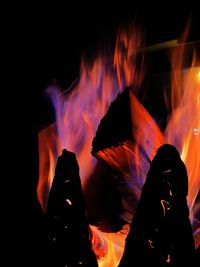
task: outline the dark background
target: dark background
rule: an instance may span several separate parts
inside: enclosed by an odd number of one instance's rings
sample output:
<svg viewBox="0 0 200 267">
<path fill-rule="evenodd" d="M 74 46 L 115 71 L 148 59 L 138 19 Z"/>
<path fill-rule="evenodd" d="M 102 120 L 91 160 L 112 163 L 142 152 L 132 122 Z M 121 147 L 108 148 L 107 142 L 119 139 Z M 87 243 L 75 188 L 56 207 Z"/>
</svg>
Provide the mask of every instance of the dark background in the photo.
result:
<svg viewBox="0 0 200 267">
<path fill-rule="evenodd" d="M 84 2 L 84 6 L 72 6 L 71 3 L 65 7 L 49 6 L 45 8 L 12 6 L 1 10 L 1 67 L 2 71 L 1 106 L 2 159 L 1 186 L 2 205 L 1 214 L 3 256 L 1 266 L 11 266 L 11 262 L 15 266 L 44 266 L 48 254 L 45 250 L 45 245 L 43 241 L 42 224 L 42 211 L 36 197 L 36 189 L 38 178 L 38 166 L 37 133 L 42 125 L 53 119 L 52 109 L 44 93 L 45 88 L 55 80 L 60 84 L 63 89 L 69 86 L 79 74 L 80 57 L 84 54 L 91 57 L 100 43 L 113 43 L 116 30 L 119 25 L 127 24 L 135 15 L 145 31 L 147 45 L 153 44 L 178 38 L 183 30 L 190 15 L 192 16 L 192 25 L 189 40 L 194 41 L 200 39 L 199 28 L 199 9 L 194 6 L 192 10 L 187 6 L 172 7 L 165 4 L 160 8 L 145 5 L 141 8 L 137 8 L 133 5 L 124 1 L 120 4 L 115 4 L 112 8 L 99 1 L 93 7 L 88 3 Z"/>
</svg>

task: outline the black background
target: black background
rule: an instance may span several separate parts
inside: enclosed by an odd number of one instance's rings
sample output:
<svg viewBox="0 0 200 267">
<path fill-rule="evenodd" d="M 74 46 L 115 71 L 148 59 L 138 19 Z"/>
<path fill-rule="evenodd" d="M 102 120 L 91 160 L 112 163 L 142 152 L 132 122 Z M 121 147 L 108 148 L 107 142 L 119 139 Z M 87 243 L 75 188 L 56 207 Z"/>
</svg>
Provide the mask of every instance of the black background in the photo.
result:
<svg viewBox="0 0 200 267">
<path fill-rule="evenodd" d="M 80 60 L 83 53 L 89 56 L 94 53 L 99 43 L 109 41 L 114 43 L 114 34 L 118 26 L 126 24 L 136 15 L 144 29 L 146 36 L 146 44 L 153 44 L 178 38 L 183 30 L 191 14 L 192 24 L 189 40 L 193 41 L 200 40 L 198 10 L 198 6 L 191 9 L 187 6 L 167 6 L 164 1 L 160 8 L 151 5 L 138 8 L 132 3 L 122 2 L 111 7 L 100 1 L 92 5 L 86 2 L 80 5 L 76 3 L 73 7 L 70 3 L 64 7 L 46 6 L 45 8 L 12 6 L 1 10 L 1 67 L 2 71 L 1 106 L 2 160 L 1 185 L 2 206 L 1 219 L 3 236 L 2 243 L 3 249 L 2 266 L 11 266 L 11 262 L 16 266 L 43 266 L 48 255 L 45 251 L 41 229 L 42 211 L 38 203 L 36 195 L 36 189 L 38 178 L 38 166 L 37 133 L 41 126 L 52 119 L 52 109 L 44 94 L 45 88 L 55 80 L 65 89 L 78 77 Z"/>
</svg>

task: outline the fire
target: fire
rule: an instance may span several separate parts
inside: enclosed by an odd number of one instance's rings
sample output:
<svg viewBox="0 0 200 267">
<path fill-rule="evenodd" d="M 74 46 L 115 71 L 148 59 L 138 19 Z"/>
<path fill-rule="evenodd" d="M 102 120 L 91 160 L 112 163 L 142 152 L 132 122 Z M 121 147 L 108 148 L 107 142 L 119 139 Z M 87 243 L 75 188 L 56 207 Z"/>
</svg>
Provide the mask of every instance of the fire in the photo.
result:
<svg viewBox="0 0 200 267">
<path fill-rule="evenodd" d="M 128 224 L 124 226 L 122 230 L 116 233 L 104 233 L 100 231 L 97 227 L 91 226 L 92 232 L 93 233 L 92 240 L 94 250 L 98 260 L 99 266 L 99 267 L 103 267 L 118 266 L 118 265 L 123 253 L 123 249 L 125 244 L 125 239 L 129 231 L 129 226 Z"/>
<path fill-rule="evenodd" d="M 116 60 L 116 57 L 123 59 L 124 55 L 118 55 L 125 52 L 118 49 L 116 45 L 115 58 L 115 62 L 113 67 L 113 60 L 110 56 L 104 55 L 98 55 L 94 62 L 90 64 L 84 61 L 81 62 L 80 79 L 73 87 L 72 91 L 65 94 L 61 94 L 58 88 L 52 86 L 47 90 L 52 100 L 56 114 L 56 123 L 54 131 L 56 130 L 57 140 L 49 140 L 50 145 L 46 147 L 49 153 L 40 153 L 40 169 L 38 191 L 39 200 L 43 208 L 46 206 L 47 199 L 42 198 L 43 185 L 45 184 L 44 179 L 49 180 L 49 189 L 53 179 L 53 175 L 55 166 L 55 162 L 52 164 L 49 163 L 50 159 L 49 155 L 54 155 L 55 160 L 61 151 L 60 148 L 66 148 L 76 154 L 80 168 L 80 172 L 83 188 L 84 188 L 85 183 L 92 173 L 96 163 L 96 159 L 91 155 L 92 141 L 100 121 L 105 114 L 110 104 L 123 89 L 127 84 L 126 78 L 129 71 L 136 68 L 135 63 L 124 70 L 125 77 L 124 78 L 118 75 L 118 70 L 122 67 L 120 62 Z M 124 32 L 121 30 L 120 35 L 126 43 L 128 45 L 127 50 L 136 51 L 141 41 L 134 40 L 132 37 L 124 40 Z M 50 165 L 51 170 L 47 179 L 43 172 L 42 162 L 45 162 Z M 129 55 L 134 62 L 136 62 L 136 52 L 126 54 L 125 59 L 130 63 Z M 139 38 L 139 31 L 135 28 L 135 38 Z M 39 139 L 46 135 L 45 130 L 41 132 L 41 136 Z M 56 147 L 52 152 L 52 142 Z M 131 83 L 134 84 L 134 78 L 137 80 L 137 78 L 133 77 Z M 40 150 L 43 145 L 41 141 Z M 52 130 L 48 129 L 48 133 Z"/>
<path fill-rule="evenodd" d="M 199 64 L 200 66 L 200 61 L 195 51 L 193 53 L 193 57 L 191 65 L 187 68 L 183 70 L 186 52 L 184 46 L 182 45 L 174 49 L 171 60 L 172 64 L 172 71 L 171 75 L 172 79 L 172 110 L 165 133 L 167 142 L 172 144 L 178 148 L 182 159 L 186 165 L 188 174 L 189 185 L 188 198 L 188 204 L 191 211 L 200 188 L 200 181 L 199 177 L 200 171 L 200 137 L 199 133 L 200 125 L 200 81 L 197 79 L 200 71 Z M 182 40 L 184 42 L 187 35 L 187 28 L 183 35 Z"/>
<path fill-rule="evenodd" d="M 198 82 L 200 82 L 200 71 L 198 71 L 196 77 Z"/>
<path fill-rule="evenodd" d="M 55 125 L 51 125 L 51 126 L 41 131 L 39 135 L 39 169 L 40 171 L 39 176 L 39 180 L 37 188 L 37 193 L 39 202 L 40 202 L 43 209 L 45 210 L 48 199 L 48 194 L 51 187 L 54 175 L 57 157 L 58 153 L 59 155 L 61 151 L 61 149 L 59 141 L 55 127 Z M 45 179 L 42 178 L 45 177 Z"/>
<path fill-rule="evenodd" d="M 80 74 L 80 79 L 65 94 L 61 94 L 58 88 L 54 87 L 48 88 L 48 92 L 52 99 L 56 114 L 56 123 L 53 125 L 39 132 L 39 181 L 37 190 L 38 194 L 38 198 L 44 210 L 48 199 L 48 195 L 52 182 L 57 158 L 62 148 L 66 148 L 76 154 L 78 160 L 83 191 L 87 180 L 93 172 L 97 160 L 91 155 L 92 141 L 100 121 L 107 111 L 110 104 L 123 89 L 128 85 L 133 86 L 133 93 L 136 95 L 144 77 L 144 57 L 141 56 L 142 59 L 139 68 L 136 63 L 138 49 L 143 45 L 143 40 L 140 29 L 134 28 L 127 32 L 121 31 L 117 37 L 115 50 L 113 58 L 106 55 L 99 55 L 91 65 L 82 60 Z M 136 118 L 139 129 L 146 128 L 137 135 L 138 146 L 141 141 L 147 155 L 152 158 L 152 147 L 157 148 L 165 141 L 174 145 L 180 150 L 181 156 L 187 167 L 189 179 L 189 189 L 188 202 L 191 210 L 200 188 L 200 181 L 199 177 L 200 169 L 200 107 L 200 68 L 195 67 L 200 63 L 195 53 L 191 67 L 181 72 L 184 53 L 184 49 L 181 45 L 172 56 L 172 111 L 164 135 L 154 121 L 144 108 L 146 121 L 140 121 Z M 101 231 L 96 227 L 90 225 L 92 232 L 92 237 L 93 247 L 98 259 L 100 267 L 115 267 L 119 262 L 123 252 L 125 238 L 129 230 L 116 233 L 105 233 Z M 150 129 L 154 138 L 149 147 L 148 141 L 148 129 Z M 141 134 L 145 135 L 143 139 L 139 138 Z M 138 108 L 143 108 L 140 102 Z"/>
<path fill-rule="evenodd" d="M 117 35 L 116 44 L 114 55 L 114 66 L 115 66 L 118 79 L 120 87 L 123 89 L 127 86 L 133 86 L 135 93 L 140 87 L 144 77 L 144 54 L 141 54 L 140 66 L 137 63 L 138 51 L 144 44 L 144 40 L 141 29 L 137 25 L 137 29 L 132 25 L 126 30 L 121 29 Z"/>
<path fill-rule="evenodd" d="M 48 153 L 49 155 L 53 154 L 56 160 L 61 150 L 59 148 L 66 148 L 76 154 L 80 169 L 80 175 L 82 179 L 83 189 L 87 178 L 91 175 L 96 163 L 96 159 L 91 154 L 92 140 L 94 136 L 101 118 L 103 117 L 109 105 L 115 98 L 120 91 L 115 75 L 113 75 L 113 70 L 109 63 L 109 59 L 104 57 L 98 57 L 91 66 L 82 61 L 80 79 L 74 86 L 73 90 L 66 95 L 60 93 L 59 89 L 55 87 L 51 87 L 47 90 L 53 102 L 56 113 L 56 123 L 54 131 L 55 131 L 58 139 L 49 140 L 50 144 L 48 147 Z M 40 191 L 42 190 L 43 180 L 45 176 L 42 172 L 43 167 L 40 165 L 40 171 L 38 193 L 41 195 Z M 40 164 L 45 161 L 51 161 L 47 153 L 42 153 L 40 156 Z M 39 139 L 42 139 L 45 134 L 45 130 L 42 130 Z M 48 180 L 52 182 L 54 171 L 52 171 Z M 46 199 L 40 199 L 43 207 L 46 205 Z M 56 147 L 52 152 L 52 141 Z M 55 165 L 55 161 L 51 166 L 54 170 Z M 52 130 L 49 128 L 48 132 Z"/>
<path fill-rule="evenodd" d="M 200 121 L 199 107 L 200 105 L 199 101 L 200 93 L 200 83 L 195 79 L 195 75 L 197 70 L 194 68 L 189 70 L 188 70 L 184 78 L 183 76 L 184 91 L 179 103 L 178 107 L 174 110 L 170 119 L 166 133 L 167 139 L 171 143 L 178 147 L 181 153 L 181 156 L 187 167 L 188 174 L 189 180 L 189 187 L 188 202 L 191 209 L 200 188 L 200 181 L 199 177 L 200 169 L 200 154 L 199 150 L 200 144 L 200 135 L 199 137 Z"/>
</svg>

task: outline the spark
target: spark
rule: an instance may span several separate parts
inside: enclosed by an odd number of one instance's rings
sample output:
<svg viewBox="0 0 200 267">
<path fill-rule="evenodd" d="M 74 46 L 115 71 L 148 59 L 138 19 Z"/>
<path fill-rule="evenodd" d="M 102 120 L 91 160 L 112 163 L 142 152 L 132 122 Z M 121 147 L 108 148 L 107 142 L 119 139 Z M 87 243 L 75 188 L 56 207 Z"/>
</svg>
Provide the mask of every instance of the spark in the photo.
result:
<svg viewBox="0 0 200 267">
<path fill-rule="evenodd" d="M 72 205 L 72 203 L 70 199 L 66 199 L 66 202 L 70 205 Z"/>
</svg>

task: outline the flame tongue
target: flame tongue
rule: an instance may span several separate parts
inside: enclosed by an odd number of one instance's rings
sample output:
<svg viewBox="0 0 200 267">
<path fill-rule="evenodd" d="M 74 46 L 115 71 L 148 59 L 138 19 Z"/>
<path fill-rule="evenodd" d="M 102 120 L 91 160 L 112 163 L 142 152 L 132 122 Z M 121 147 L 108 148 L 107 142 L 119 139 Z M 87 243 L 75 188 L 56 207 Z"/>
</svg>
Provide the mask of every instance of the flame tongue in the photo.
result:
<svg viewBox="0 0 200 267">
<path fill-rule="evenodd" d="M 61 154 L 61 147 L 59 143 L 59 140 L 55 125 L 56 124 L 54 124 L 50 126 L 41 131 L 40 130 L 39 137 L 39 170 L 40 170 L 38 183 L 37 190 L 38 199 L 43 209 L 45 210 L 47 203 L 48 199 L 48 195 L 52 184 L 55 170 L 56 163 L 58 155 Z"/>
<path fill-rule="evenodd" d="M 186 49 L 184 45 L 181 45 L 174 49 L 172 54 L 171 61 L 172 66 L 171 79 L 172 83 L 171 87 L 172 103 L 171 102 L 172 110 L 165 133 L 166 139 L 167 142 L 172 144 L 179 149 L 182 159 L 186 165 L 188 173 L 189 184 L 188 203 L 190 210 L 192 210 L 194 203 L 200 189 L 200 181 L 199 177 L 200 169 L 200 137 L 199 133 L 200 125 L 200 83 L 199 76 L 200 68 L 196 66 L 200 66 L 200 61 L 195 50 L 193 52 L 193 56 L 191 64 L 189 67 L 184 69 L 184 63 L 186 60 Z M 185 42 L 188 32 L 189 23 L 181 39 L 183 43 Z"/>
</svg>

